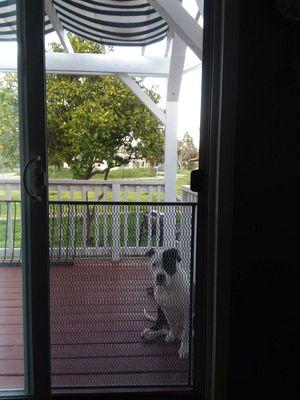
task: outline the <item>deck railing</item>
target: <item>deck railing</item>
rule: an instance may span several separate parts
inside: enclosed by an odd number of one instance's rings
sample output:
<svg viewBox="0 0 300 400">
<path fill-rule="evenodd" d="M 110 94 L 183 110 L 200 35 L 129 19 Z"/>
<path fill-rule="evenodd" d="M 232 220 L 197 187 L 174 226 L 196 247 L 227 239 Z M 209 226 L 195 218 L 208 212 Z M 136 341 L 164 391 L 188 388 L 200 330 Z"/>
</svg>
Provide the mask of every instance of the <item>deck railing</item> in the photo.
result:
<svg viewBox="0 0 300 400">
<path fill-rule="evenodd" d="M 66 263 L 74 261 L 77 257 L 84 258 L 92 258 L 107 257 L 115 259 L 125 256 L 136 256 L 144 254 L 147 248 L 176 247 L 183 250 L 183 254 L 190 254 L 190 249 L 193 244 L 196 203 L 174 203 L 156 202 L 148 203 L 117 202 L 49 201 L 49 251 L 50 261 L 54 263 Z M 0 264 L 9 264 L 21 262 L 21 209 L 19 201 L 2 200 L 0 204 Z"/>
<path fill-rule="evenodd" d="M 198 195 L 197 193 L 192 191 L 189 187 L 185 185 L 181 187 L 181 201 L 184 202 L 197 202 L 198 200 Z"/>
<path fill-rule="evenodd" d="M 164 200 L 164 181 L 160 180 L 129 181 L 99 181 L 79 180 L 49 179 L 49 199 L 58 201 L 67 200 L 72 201 L 76 200 L 89 201 L 138 201 L 147 201 L 151 202 Z M 0 180 L 0 199 L 9 200 L 20 200 L 20 180 L 11 179 Z"/>
</svg>

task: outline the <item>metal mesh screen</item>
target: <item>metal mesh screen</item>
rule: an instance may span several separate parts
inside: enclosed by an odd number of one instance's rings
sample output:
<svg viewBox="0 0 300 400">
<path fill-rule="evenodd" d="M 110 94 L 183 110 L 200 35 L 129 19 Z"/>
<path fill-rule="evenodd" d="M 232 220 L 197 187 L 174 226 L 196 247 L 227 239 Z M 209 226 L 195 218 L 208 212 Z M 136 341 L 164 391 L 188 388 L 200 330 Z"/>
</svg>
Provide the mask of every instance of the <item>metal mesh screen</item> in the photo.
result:
<svg viewBox="0 0 300 400">
<path fill-rule="evenodd" d="M 141 204 L 125 203 L 59 203 L 51 202 L 50 207 L 49 233 L 50 237 L 51 352 L 52 387 L 56 389 L 73 388 L 115 388 L 191 386 L 193 382 L 192 363 L 192 328 L 193 278 L 193 248 L 196 205 L 184 203 L 145 203 Z"/>
</svg>

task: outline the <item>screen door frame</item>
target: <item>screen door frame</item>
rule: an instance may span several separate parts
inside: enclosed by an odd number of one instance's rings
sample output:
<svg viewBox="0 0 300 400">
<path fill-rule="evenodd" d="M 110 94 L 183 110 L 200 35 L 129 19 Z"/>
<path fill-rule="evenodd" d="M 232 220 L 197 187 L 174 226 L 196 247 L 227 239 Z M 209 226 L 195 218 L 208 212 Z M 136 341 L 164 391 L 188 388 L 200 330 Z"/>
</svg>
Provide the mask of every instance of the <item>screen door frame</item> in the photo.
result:
<svg viewBox="0 0 300 400">
<path fill-rule="evenodd" d="M 197 255 L 196 262 L 198 271 L 197 280 L 196 310 L 195 361 L 195 389 L 190 392 L 165 392 L 159 391 L 132 393 L 118 392 L 120 393 L 53 394 L 51 398 L 55 399 L 128 398 L 132 399 L 185 398 L 221 399 L 225 397 L 226 369 L 226 351 L 228 347 L 229 277 L 230 251 L 230 238 L 232 182 L 233 168 L 231 158 L 234 146 L 233 132 L 235 117 L 236 55 L 238 40 L 237 34 L 238 20 L 238 2 L 213 1 L 205 0 L 204 4 L 205 22 L 204 33 L 201 140 L 201 155 L 200 168 L 204 171 L 205 183 L 199 197 Z M 44 11 L 43 0 L 17 0 L 19 48 L 19 71 L 22 169 L 32 159 L 40 155 L 45 175 L 42 197 L 42 201 L 38 203 L 22 190 L 23 242 L 25 315 L 26 381 L 27 398 L 50 398 L 51 388 L 50 374 L 49 295 L 48 238 L 47 153 L 45 127 L 45 86 L 44 37 Z"/>
<path fill-rule="evenodd" d="M 21 190 L 22 238 L 22 259 L 24 302 L 24 330 L 25 394 L 36 398 L 45 399 L 50 398 L 50 347 L 49 324 L 49 270 L 48 219 L 47 150 L 45 122 L 45 66 L 44 33 L 44 2 L 39 0 L 17 0 L 18 74 L 19 102 L 20 134 Z M 35 167 L 40 174 L 34 176 Z M 34 181 L 35 177 L 40 181 Z"/>
</svg>

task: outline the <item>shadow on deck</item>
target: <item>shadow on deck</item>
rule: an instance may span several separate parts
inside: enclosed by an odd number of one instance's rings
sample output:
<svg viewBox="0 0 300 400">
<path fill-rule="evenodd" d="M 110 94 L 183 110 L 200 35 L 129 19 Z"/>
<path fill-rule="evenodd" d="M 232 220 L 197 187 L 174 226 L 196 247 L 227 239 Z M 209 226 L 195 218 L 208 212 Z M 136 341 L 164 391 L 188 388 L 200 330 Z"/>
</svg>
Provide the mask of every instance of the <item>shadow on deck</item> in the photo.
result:
<svg viewBox="0 0 300 400">
<path fill-rule="evenodd" d="M 152 323 L 145 319 L 144 308 L 151 312 L 156 309 L 153 297 L 147 294 L 147 287 L 151 286 L 151 278 L 145 258 L 126 258 L 117 262 L 110 260 L 80 260 L 71 265 L 50 267 L 51 343 L 52 387 L 58 390 L 78 387 L 83 388 L 157 387 L 188 386 L 190 382 L 189 362 L 181 360 L 177 356 L 178 345 L 163 342 L 146 343 L 141 340 L 141 332 Z M 0 389 L 11 389 L 24 388 L 23 347 L 22 294 L 21 267 L 0 267 Z"/>
</svg>

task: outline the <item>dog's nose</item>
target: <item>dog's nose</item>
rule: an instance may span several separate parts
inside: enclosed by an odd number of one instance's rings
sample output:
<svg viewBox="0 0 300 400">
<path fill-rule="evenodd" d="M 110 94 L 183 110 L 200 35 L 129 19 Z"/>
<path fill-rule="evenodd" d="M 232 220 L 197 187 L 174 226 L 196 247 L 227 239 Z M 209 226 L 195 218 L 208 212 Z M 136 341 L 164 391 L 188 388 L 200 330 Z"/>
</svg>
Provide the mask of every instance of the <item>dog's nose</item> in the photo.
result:
<svg viewBox="0 0 300 400">
<path fill-rule="evenodd" d="M 165 274 L 157 274 L 156 277 L 156 284 L 159 285 L 163 285 L 165 282 Z"/>
</svg>

